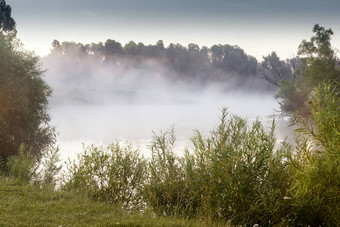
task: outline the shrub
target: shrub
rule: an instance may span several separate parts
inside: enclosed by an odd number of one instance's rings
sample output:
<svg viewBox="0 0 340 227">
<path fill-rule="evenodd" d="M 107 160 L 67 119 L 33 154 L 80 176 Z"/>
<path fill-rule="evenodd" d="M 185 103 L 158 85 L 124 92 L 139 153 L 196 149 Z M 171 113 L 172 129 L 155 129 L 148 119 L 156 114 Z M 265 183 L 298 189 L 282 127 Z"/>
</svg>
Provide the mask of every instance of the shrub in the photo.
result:
<svg viewBox="0 0 340 227">
<path fill-rule="evenodd" d="M 40 180 L 40 185 L 44 186 L 48 186 L 55 187 L 58 180 L 57 177 L 62 167 L 62 165 L 57 165 L 59 164 L 61 160 L 59 154 L 59 149 L 58 147 L 55 149 L 49 149 L 43 153 L 43 157 L 39 162 L 42 169 L 41 170 L 39 174 Z"/>
<path fill-rule="evenodd" d="M 173 146 L 175 139 L 173 129 L 154 137 L 151 147 L 152 153 L 152 159 L 149 165 L 149 175 L 145 189 L 145 197 L 148 205 L 160 214 L 171 215 L 183 215 L 187 217 L 195 217 L 201 219 L 207 219 L 229 221 L 233 224 L 253 224 L 270 225 L 281 222 L 289 210 L 289 205 L 285 199 L 290 181 L 287 157 L 291 147 L 284 142 L 279 150 L 275 148 L 274 123 L 270 131 L 266 132 L 259 121 L 254 122 L 250 128 L 244 119 L 234 116 L 228 118 L 227 110 L 223 109 L 220 123 L 212 132 L 210 137 L 204 138 L 198 130 L 192 140 L 195 150 L 191 153 L 187 150 L 183 158 L 176 157 L 173 152 Z"/>
<path fill-rule="evenodd" d="M 61 169 L 61 164 L 59 167 L 56 163 L 60 162 L 59 155 L 59 148 L 46 150 L 42 153 L 42 157 L 40 160 L 34 153 L 31 149 L 28 149 L 22 144 L 19 149 L 19 154 L 10 157 L 7 162 L 4 174 L 15 179 L 18 183 L 23 184 L 28 184 L 32 183 L 41 186 L 49 186 L 54 187 L 57 181 L 56 177 Z"/>
<path fill-rule="evenodd" d="M 290 147 L 284 142 L 279 150 L 275 148 L 276 141 L 274 135 L 275 126 L 274 121 L 270 131 L 266 132 L 259 121 L 255 121 L 250 128 L 245 120 L 236 116 L 228 117 L 227 109 L 223 109 L 220 123 L 216 129 L 212 131 L 211 136 L 205 139 L 202 136 L 198 131 L 192 140 L 195 148 L 193 156 L 187 155 L 186 162 L 190 167 L 187 171 L 191 179 L 187 181 L 193 183 L 194 193 L 199 201 L 195 203 L 201 208 L 201 215 L 216 219 L 223 219 L 234 224 L 256 224 L 267 225 L 279 223 L 287 211 L 286 204 L 284 199 L 287 195 L 287 190 L 289 183 L 288 163 L 284 159 L 290 151 Z"/>
<path fill-rule="evenodd" d="M 120 205 L 125 209 L 140 209 L 144 206 L 141 194 L 144 185 L 146 166 L 146 162 L 143 157 L 141 157 L 138 150 L 134 150 L 130 145 L 122 146 L 117 143 L 116 144 L 112 144 L 107 147 L 97 147 L 93 145 L 84 148 L 84 152 L 78 155 L 78 160 L 73 162 L 69 161 L 67 168 L 68 172 L 65 176 L 64 179 L 65 188 L 73 190 L 82 191 L 86 193 L 90 196 L 97 199 L 106 201 L 109 203 Z"/>
<path fill-rule="evenodd" d="M 37 159 L 32 153 L 31 149 L 27 150 L 25 146 L 22 144 L 19 149 L 19 154 L 15 155 L 16 156 L 11 156 L 7 162 L 7 174 L 12 177 L 19 183 L 26 184 L 31 183 L 36 180 L 36 179 L 38 175 L 38 169 L 39 167 Z"/>
<path fill-rule="evenodd" d="M 319 225 L 336 226 L 340 221 L 340 198 L 339 194 L 340 184 L 340 107 L 338 98 L 340 94 L 335 91 L 339 84 L 323 83 L 314 89 L 312 97 L 309 102 L 312 115 L 308 118 L 302 118 L 298 113 L 294 123 L 300 126 L 296 131 L 296 154 L 292 159 L 293 178 L 294 180 L 291 190 L 293 195 L 294 207 L 294 213 L 291 218 L 297 223 L 304 225 L 321 226 Z"/>
<path fill-rule="evenodd" d="M 188 184 L 183 167 L 183 160 L 176 156 L 173 151 L 175 140 L 174 128 L 173 127 L 168 131 L 162 132 L 158 135 L 154 134 L 150 148 L 152 153 L 152 157 L 148 166 L 148 176 L 145 183 L 144 198 L 149 208 L 161 215 L 193 216 L 188 209 L 190 206 L 190 196 L 188 190 Z"/>
</svg>

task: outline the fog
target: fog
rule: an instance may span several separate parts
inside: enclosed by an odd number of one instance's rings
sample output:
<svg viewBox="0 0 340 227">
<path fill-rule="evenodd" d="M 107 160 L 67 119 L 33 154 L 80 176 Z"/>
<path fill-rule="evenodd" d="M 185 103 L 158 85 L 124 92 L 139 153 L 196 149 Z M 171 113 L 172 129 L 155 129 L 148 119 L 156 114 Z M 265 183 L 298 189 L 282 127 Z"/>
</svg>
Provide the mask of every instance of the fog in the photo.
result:
<svg viewBox="0 0 340 227">
<path fill-rule="evenodd" d="M 270 125 L 273 116 L 279 108 L 277 101 L 273 98 L 276 91 L 264 89 L 266 82 L 255 77 L 240 81 L 233 75 L 226 75 L 224 81 L 218 81 L 202 79 L 198 76 L 193 80 L 181 79 L 181 75 L 167 67 L 167 63 L 156 59 L 144 59 L 137 64 L 132 65 L 130 59 L 121 59 L 113 64 L 105 64 L 90 57 L 71 57 L 51 55 L 43 59 L 43 67 L 48 69 L 45 75 L 45 79 L 52 88 L 54 92 L 50 100 L 51 125 L 55 126 L 58 133 L 57 142 L 63 159 L 72 158 L 82 150 L 82 142 L 86 145 L 92 144 L 103 145 L 118 141 L 122 142 L 127 141 L 131 142 L 135 147 L 139 147 L 146 156 L 150 154 L 147 147 L 151 140 L 154 132 L 167 131 L 173 124 L 176 134 L 176 143 L 175 152 L 182 155 L 185 147 L 191 149 L 190 139 L 196 129 L 207 135 L 217 125 L 222 107 L 227 107 L 230 114 L 235 114 L 247 118 L 250 122 L 258 118 L 266 125 Z M 279 120 L 277 123 L 279 130 L 278 136 L 281 140 L 285 135 L 282 130 L 286 127 L 285 122 Z M 216 70 L 215 75 L 223 73 Z"/>
</svg>

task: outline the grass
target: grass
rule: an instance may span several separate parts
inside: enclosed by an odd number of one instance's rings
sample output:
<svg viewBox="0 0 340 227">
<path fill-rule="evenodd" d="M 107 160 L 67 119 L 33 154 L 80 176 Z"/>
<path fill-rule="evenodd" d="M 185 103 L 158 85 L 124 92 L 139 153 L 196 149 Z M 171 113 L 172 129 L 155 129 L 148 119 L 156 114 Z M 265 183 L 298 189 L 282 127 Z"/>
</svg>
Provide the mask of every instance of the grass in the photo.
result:
<svg viewBox="0 0 340 227">
<path fill-rule="evenodd" d="M 72 226 L 76 225 L 83 226 L 210 226 L 214 225 L 218 227 L 218 223 L 204 223 L 194 220 L 190 220 L 168 217 L 157 217 L 147 213 L 129 213 L 104 202 L 95 201 L 79 193 L 67 191 L 56 191 L 50 188 L 42 188 L 32 185 L 25 185 L 19 184 L 10 178 L 0 177 L 0 226 Z"/>
</svg>

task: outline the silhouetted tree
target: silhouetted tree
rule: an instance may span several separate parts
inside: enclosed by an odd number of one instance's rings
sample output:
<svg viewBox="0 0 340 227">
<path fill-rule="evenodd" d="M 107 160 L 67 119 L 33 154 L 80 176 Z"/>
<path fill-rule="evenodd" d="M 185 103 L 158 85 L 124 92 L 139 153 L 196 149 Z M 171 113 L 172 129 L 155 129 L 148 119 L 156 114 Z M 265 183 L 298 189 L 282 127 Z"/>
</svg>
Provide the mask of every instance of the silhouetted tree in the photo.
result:
<svg viewBox="0 0 340 227">
<path fill-rule="evenodd" d="M 295 71 L 296 73 L 296 68 L 295 64 L 291 64 L 292 61 L 287 60 L 285 61 L 281 60 L 277 55 L 276 52 L 272 52 L 271 54 L 264 57 L 263 56 L 263 61 L 261 62 L 263 78 L 269 82 L 270 83 L 278 87 L 280 82 L 284 80 L 287 81 L 292 79 L 295 80 L 296 78 Z"/>
<path fill-rule="evenodd" d="M 16 25 L 15 21 L 11 16 L 11 7 L 8 5 L 7 5 L 5 0 L 0 0 L 0 31 L 1 33 L 6 32 L 12 32 L 15 36 L 16 31 L 15 26 Z"/>
<path fill-rule="evenodd" d="M 138 55 L 137 54 L 137 44 L 133 41 L 131 41 L 125 45 L 123 50 L 125 55 L 132 56 Z"/>
<path fill-rule="evenodd" d="M 121 44 L 120 43 L 115 41 L 115 40 L 108 39 L 105 43 L 104 48 L 104 52 L 105 60 L 107 61 L 114 56 L 121 56 L 124 52 L 123 53 L 123 48 Z"/>
</svg>

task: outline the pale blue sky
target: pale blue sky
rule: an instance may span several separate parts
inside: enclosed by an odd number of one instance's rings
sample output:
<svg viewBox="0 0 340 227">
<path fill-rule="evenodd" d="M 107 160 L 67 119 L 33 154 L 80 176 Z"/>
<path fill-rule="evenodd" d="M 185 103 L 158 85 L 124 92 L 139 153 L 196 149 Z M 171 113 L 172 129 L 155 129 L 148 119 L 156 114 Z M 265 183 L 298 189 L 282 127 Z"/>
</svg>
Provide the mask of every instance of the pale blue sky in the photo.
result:
<svg viewBox="0 0 340 227">
<path fill-rule="evenodd" d="M 296 54 L 297 48 L 302 39 L 309 39 L 312 34 L 312 26 L 317 23 L 328 28 L 332 28 L 335 33 L 333 40 L 333 45 L 340 49 L 340 0 L 187 0 L 57 0 L 7 0 L 6 2 L 12 6 L 12 16 L 17 21 L 18 36 L 28 49 L 33 50 L 41 56 L 47 55 L 51 47 L 51 42 L 55 39 L 62 41 L 73 41 L 85 43 L 104 41 L 108 39 L 113 39 L 124 44 L 131 40 L 148 44 L 155 44 L 160 38 L 167 46 L 170 42 L 183 44 L 196 43 L 200 45 L 226 44 L 237 45 L 244 49 L 247 53 L 254 56 L 259 60 L 265 55 L 274 50 L 283 58 L 291 57 Z"/>
</svg>

